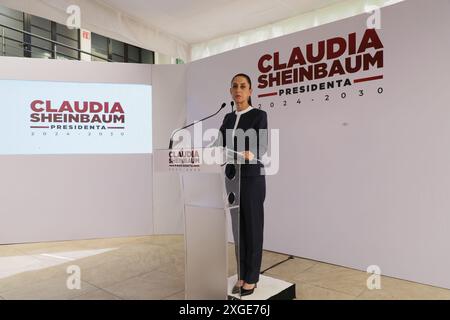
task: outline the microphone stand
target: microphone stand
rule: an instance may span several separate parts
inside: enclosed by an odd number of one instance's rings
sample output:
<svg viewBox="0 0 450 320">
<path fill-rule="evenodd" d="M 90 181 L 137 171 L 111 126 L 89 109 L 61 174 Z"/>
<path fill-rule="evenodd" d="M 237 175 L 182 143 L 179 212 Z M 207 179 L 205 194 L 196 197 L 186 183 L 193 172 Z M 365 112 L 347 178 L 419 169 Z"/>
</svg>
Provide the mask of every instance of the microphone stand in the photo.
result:
<svg viewBox="0 0 450 320">
<path fill-rule="evenodd" d="M 198 123 L 206 120 L 218 114 L 226 105 L 226 103 L 223 103 L 218 111 L 213 114 L 202 119 L 194 122 L 190 124 L 178 129 L 173 132 L 170 138 L 169 146 L 169 150 L 171 150 L 173 146 L 173 136 L 179 131 L 190 127 Z"/>
</svg>

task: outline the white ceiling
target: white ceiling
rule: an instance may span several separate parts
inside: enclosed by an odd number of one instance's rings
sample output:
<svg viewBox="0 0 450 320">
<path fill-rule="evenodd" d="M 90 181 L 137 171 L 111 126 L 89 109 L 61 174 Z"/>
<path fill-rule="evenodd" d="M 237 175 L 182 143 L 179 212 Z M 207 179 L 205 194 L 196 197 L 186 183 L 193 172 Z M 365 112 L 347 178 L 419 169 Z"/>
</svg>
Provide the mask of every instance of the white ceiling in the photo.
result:
<svg viewBox="0 0 450 320">
<path fill-rule="evenodd" d="M 345 0 L 102 0 L 106 5 L 121 11 L 147 25 L 172 35 L 189 44 L 193 44 L 252 29 L 266 25 L 340 2 Z"/>
</svg>

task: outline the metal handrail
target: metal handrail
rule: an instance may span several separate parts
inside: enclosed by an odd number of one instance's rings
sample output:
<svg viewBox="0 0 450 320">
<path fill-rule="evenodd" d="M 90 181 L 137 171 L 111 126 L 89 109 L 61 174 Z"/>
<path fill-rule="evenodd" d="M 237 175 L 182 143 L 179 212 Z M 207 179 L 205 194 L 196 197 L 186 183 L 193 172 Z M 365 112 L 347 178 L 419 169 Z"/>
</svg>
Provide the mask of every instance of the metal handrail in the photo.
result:
<svg viewBox="0 0 450 320">
<path fill-rule="evenodd" d="M 57 46 L 61 46 L 75 51 L 81 54 L 86 54 L 93 57 L 109 62 L 113 62 L 113 60 L 99 56 L 95 54 L 88 52 L 82 50 L 50 39 L 28 32 L 27 31 L 8 26 L 1 24 L 0 23 L 0 27 L 2 27 L 2 55 L 6 55 L 6 45 L 4 40 L 6 39 L 18 42 L 23 44 L 24 42 L 11 38 L 5 36 L 4 30 L 5 28 L 14 31 L 49 42 Z M 30 47 L 35 47 L 46 51 L 50 51 L 48 49 L 37 46 L 30 43 L 24 43 L 32 46 Z M 71 57 L 61 52 L 56 53 L 69 57 Z"/>
<path fill-rule="evenodd" d="M 23 43 L 24 42 L 19 40 L 5 36 L 4 35 L 4 39 L 16 42 L 20 45 L 18 46 L 24 47 Z M 47 48 L 42 47 L 37 45 L 32 44 L 29 46 L 40 49 L 44 51 L 50 52 L 51 51 Z M 60 55 L 64 56 L 68 58 L 75 59 L 75 58 L 71 56 L 61 52 L 56 52 Z M 25 47 L 26 48 L 23 48 L 24 51 L 32 53 L 32 50 L 30 50 Z M 6 54 L 6 51 L 3 51 L 3 56 L 7 55 Z M 6 46 L 5 47 L 6 49 Z"/>
<path fill-rule="evenodd" d="M 2 56 L 6 55 L 6 44 L 4 40 L 5 36 L 4 28 L 2 28 Z"/>
</svg>

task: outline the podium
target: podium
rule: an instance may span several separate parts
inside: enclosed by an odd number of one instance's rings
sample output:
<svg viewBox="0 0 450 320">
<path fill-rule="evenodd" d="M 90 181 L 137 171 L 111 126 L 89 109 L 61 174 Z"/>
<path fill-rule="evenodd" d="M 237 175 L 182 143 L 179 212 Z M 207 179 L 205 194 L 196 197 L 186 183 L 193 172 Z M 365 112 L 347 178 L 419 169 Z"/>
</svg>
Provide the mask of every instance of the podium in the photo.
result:
<svg viewBox="0 0 450 320">
<path fill-rule="evenodd" d="M 154 172 L 173 172 L 179 174 L 183 198 L 185 234 L 185 298 L 189 300 L 202 299 L 227 300 L 228 293 L 228 217 L 232 220 L 234 239 L 239 239 L 238 234 L 239 211 L 240 165 L 233 162 L 229 151 L 223 147 L 161 150 L 154 150 Z"/>
<path fill-rule="evenodd" d="M 213 148 L 158 150 L 154 150 L 154 172 L 171 172 L 179 174 L 182 189 L 185 232 L 185 299 L 190 300 L 215 300 L 238 299 L 244 300 L 251 299 L 261 300 L 294 299 L 296 295 L 295 284 L 267 276 L 261 275 L 258 289 L 255 294 L 243 297 L 239 294 L 232 294 L 231 289 L 237 281 L 239 262 L 239 239 L 240 203 L 240 184 L 242 159 L 236 159 L 236 152 L 222 147 Z M 234 276 L 228 277 L 228 249 L 229 231 L 232 231 L 236 260 L 236 272 Z"/>
</svg>

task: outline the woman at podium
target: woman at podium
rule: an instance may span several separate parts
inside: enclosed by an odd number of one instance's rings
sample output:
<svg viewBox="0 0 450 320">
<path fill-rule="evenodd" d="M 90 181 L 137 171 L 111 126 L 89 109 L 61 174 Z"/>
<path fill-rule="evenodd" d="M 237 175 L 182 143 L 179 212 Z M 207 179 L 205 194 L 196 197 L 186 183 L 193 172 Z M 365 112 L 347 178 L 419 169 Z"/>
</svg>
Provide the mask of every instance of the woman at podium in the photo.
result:
<svg viewBox="0 0 450 320">
<path fill-rule="evenodd" d="M 259 109 L 252 107 L 251 97 L 252 93 L 252 84 L 249 76 L 241 73 L 236 75 L 232 78 L 230 92 L 236 107 L 236 111 L 226 114 L 220 129 L 223 141 L 223 146 L 236 151 L 244 161 L 241 167 L 240 204 L 239 221 L 239 239 L 236 239 L 236 232 L 232 232 L 238 245 L 239 264 L 238 269 L 238 280 L 232 291 L 234 293 L 239 293 L 243 296 L 253 293 L 259 280 L 263 246 L 264 202 L 266 194 L 266 184 L 264 172 L 264 166 L 261 161 L 261 157 L 267 152 L 267 113 Z M 250 131 L 257 134 L 248 134 Z M 242 144 L 236 141 L 245 141 Z"/>
</svg>

